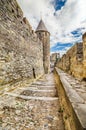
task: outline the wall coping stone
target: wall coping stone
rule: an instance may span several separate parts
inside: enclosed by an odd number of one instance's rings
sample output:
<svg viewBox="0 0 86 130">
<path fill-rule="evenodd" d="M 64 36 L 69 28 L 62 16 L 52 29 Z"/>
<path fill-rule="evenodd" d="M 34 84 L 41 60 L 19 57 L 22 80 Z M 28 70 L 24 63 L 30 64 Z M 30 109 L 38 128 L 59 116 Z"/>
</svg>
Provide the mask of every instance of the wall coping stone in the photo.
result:
<svg viewBox="0 0 86 130">
<path fill-rule="evenodd" d="M 55 68 L 60 78 L 62 84 L 66 93 L 66 95 L 71 103 L 72 106 L 82 126 L 84 130 L 86 130 L 86 96 L 83 96 L 83 94 L 86 95 L 86 84 L 85 82 L 83 86 L 83 82 L 82 82 L 77 80 L 68 74 L 61 70 L 56 67 L 57 68 Z M 79 83 L 79 82 L 80 82 L 80 86 Z"/>
</svg>

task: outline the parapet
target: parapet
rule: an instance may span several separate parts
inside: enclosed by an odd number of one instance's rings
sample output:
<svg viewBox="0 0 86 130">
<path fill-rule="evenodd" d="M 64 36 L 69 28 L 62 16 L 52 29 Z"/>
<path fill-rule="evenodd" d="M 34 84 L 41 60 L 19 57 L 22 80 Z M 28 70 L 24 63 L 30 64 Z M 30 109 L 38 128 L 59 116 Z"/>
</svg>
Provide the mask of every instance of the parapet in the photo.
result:
<svg viewBox="0 0 86 130">
<path fill-rule="evenodd" d="M 55 77 L 57 85 L 58 92 L 61 106 L 61 111 L 63 115 L 63 119 L 65 124 L 65 128 L 67 128 L 67 130 L 86 130 L 86 97 L 85 82 L 81 82 L 77 80 L 71 76 L 66 73 L 65 73 L 61 70 L 57 68 L 56 68 L 54 73 L 55 75 Z"/>
</svg>

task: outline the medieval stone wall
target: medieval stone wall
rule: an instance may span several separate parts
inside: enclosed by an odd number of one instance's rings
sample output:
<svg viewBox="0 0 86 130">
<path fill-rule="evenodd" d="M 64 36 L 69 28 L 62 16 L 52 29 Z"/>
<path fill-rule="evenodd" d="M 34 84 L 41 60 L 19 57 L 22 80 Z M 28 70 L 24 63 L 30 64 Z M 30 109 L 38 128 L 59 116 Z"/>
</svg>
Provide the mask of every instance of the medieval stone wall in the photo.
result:
<svg viewBox="0 0 86 130">
<path fill-rule="evenodd" d="M 85 130 L 86 128 L 86 118 L 85 120 L 86 114 L 86 103 L 84 102 L 86 97 L 83 95 L 86 95 L 85 87 L 86 83 L 84 82 L 79 81 L 74 78 L 70 75 L 69 75 L 63 71 L 57 68 L 55 68 L 54 71 L 54 73 L 56 84 L 57 89 L 60 103 L 61 107 L 60 109 L 62 113 L 65 126 L 65 130 Z"/>
<path fill-rule="evenodd" d="M 86 36 L 84 34 L 83 41 L 82 43 L 76 43 L 73 47 L 68 50 L 66 54 L 64 54 L 57 64 L 56 66 L 57 66 L 63 70 L 69 73 L 70 74 L 71 74 L 75 77 L 79 79 L 85 79 L 86 77 L 86 55 L 85 57 L 86 53 L 86 44 L 85 46 L 86 42 L 86 39 L 85 41 Z"/>
<path fill-rule="evenodd" d="M 0 0 L 0 84 L 5 84 L 13 81 L 17 81 L 28 78 L 34 78 L 34 74 L 36 77 L 44 73 L 43 64 L 43 49 L 41 41 L 38 39 L 36 34 L 35 34 L 26 18 L 23 18 L 23 13 L 22 11 L 15 0 Z"/>
</svg>

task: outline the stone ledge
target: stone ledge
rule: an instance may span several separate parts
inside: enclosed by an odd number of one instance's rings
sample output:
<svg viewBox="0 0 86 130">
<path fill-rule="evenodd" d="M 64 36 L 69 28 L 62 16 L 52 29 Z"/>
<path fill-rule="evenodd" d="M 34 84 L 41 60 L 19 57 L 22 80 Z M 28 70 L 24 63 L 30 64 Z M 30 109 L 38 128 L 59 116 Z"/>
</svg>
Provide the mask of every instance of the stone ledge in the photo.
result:
<svg viewBox="0 0 86 130">
<path fill-rule="evenodd" d="M 83 85 L 83 82 L 82 82 L 76 80 L 71 76 L 67 74 L 63 71 L 57 68 L 55 68 L 56 71 L 59 77 L 61 82 L 66 95 L 68 97 L 69 101 L 70 102 L 74 112 L 75 112 L 76 115 L 78 120 L 79 120 L 80 124 L 82 127 L 82 129 L 81 128 L 77 130 L 85 130 L 86 130 L 86 96 L 83 96 L 83 94 L 86 95 L 86 90 L 85 86 L 86 88 L 85 82 Z M 77 81 L 78 82 L 78 86 L 77 83 Z M 80 86 L 79 83 L 79 82 L 80 82 Z M 78 87 L 78 91 L 77 89 Z M 76 130 L 78 129 L 74 129 Z M 76 86 L 77 85 L 77 88 Z"/>
</svg>

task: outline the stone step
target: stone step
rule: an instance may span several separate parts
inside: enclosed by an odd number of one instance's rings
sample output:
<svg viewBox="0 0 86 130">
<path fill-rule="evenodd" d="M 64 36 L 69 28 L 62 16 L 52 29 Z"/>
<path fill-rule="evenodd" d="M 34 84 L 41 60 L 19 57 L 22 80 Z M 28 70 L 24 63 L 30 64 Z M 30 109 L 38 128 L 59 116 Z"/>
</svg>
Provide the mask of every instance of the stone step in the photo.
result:
<svg viewBox="0 0 86 130">
<path fill-rule="evenodd" d="M 35 82 L 31 85 L 40 85 L 47 86 L 52 85 L 50 86 L 54 85 L 53 86 L 56 84 L 52 83 L 46 83 L 48 82 L 43 83 L 39 82 Z"/>
<path fill-rule="evenodd" d="M 50 80 L 43 81 L 39 80 L 35 81 L 38 83 L 38 82 L 43 83 L 50 83 L 54 84 L 56 83 L 52 80 L 48 81 Z"/>
<path fill-rule="evenodd" d="M 16 98 L 20 98 L 26 100 L 37 100 L 50 101 L 58 100 L 58 98 L 56 97 L 42 97 L 34 96 L 36 97 L 30 96 L 26 96 L 13 93 L 3 93 L 6 95 L 12 96 Z"/>
<path fill-rule="evenodd" d="M 34 87 L 41 88 L 46 88 L 44 87 L 49 88 L 55 88 L 55 85 L 45 85 L 41 84 L 43 85 L 39 85 L 35 84 L 37 85 L 33 84 L 31 85 L 30 86 L 30 87 Z"/>
<path fill-rule="evenodd" d="M 20 88 L 18 89 L 25 90 L 30 90 L 28 89 L 33 90 L 55 90 L 55 87 L 51 87 L 39 86 L 34 87 L 36 86 L 31 86 L 29 87 L 24 88 Z"/>
<path fill-rule="evenodd" d="M 55 91 L 49 90 L 45 91 L 47 90 L 23 90 L 25 91 L 21 92 L 21 95 L 29 96 L 33 96 L 44 97 L 55 97 L 56 95 L 56 91 L 54 90 Z"/>
<path fill-rule="evenodd" d="M 56 91 L 53 87 L 53 90 L 49 90 L 45 89 L 43 90 L 42 88 L 42 90 L 34 88 L 36 87 L 32 88 L 34 87 L 31 87 L 27 88 L 19 88 L 26 91 L 30 90 L 28 91 L 39 92 L 44 92 L 42 93 L 47 92 L 56 92 Z"/>
</svg>

